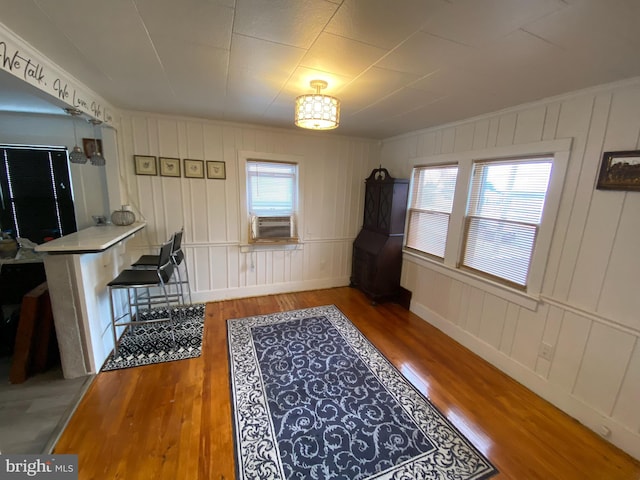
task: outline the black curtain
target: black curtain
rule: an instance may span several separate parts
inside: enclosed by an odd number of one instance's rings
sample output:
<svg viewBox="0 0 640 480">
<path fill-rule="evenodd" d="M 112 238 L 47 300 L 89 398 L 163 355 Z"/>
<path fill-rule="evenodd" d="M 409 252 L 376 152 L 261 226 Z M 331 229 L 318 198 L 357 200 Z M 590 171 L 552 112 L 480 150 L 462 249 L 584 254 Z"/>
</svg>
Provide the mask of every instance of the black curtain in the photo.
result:
<svg viewBox="0 0 640 480">
<path fill-rule="evenodd" d="M 3 231 L 9 231 L 13 237 L 20 236 L 38 243 L 77 231 L 66 149 L 41 149 L 2 147 L 0 151 L 1 156 L 0 175 L 0 185 L 2 192 L 2 209 L 0 220 Z"/>
</svg>

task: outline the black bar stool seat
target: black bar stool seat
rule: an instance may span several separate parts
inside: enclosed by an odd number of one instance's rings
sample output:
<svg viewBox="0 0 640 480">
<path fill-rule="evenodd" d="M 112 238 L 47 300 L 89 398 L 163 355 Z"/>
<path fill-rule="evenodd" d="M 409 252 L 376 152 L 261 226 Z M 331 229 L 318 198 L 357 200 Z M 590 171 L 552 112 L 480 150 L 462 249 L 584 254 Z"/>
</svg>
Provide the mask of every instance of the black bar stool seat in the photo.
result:
<svg viewBox="0 0 640 480">
<path fill-rule="evenodd" d="M 158 255 L 146 254 L 148 255 L 142 255 L 136 262 L 131 265 L 133 267 L 156 267 L 158 262 Z"/>
</svg>

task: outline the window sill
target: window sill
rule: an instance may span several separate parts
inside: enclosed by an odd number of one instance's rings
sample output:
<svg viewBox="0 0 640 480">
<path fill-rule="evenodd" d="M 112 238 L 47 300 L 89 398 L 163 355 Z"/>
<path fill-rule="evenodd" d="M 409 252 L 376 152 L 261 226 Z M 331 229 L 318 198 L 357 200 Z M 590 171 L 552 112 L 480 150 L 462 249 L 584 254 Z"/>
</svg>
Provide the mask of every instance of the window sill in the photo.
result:
<svg viewBox="0 0 640 480">
<path fill-rule="evenodd" d="M 482 290 L 532 311 L 536 311 L 541 299 L 537 296 L 498 283 L 464 270 L 453 268 L 433 259 L 404 248 L 403 251 L 403 259 L 421 266 L 438 272 L 463 283 Z"/>
<path fill-rule="evenodd" d="M 282 251 L 303 250 L 303 243 L 299 241 L 295 242 L 264 242 L 244 244 L 240 244 L 240 253 L 247 253 L 255 251 Z"/>
</svg>

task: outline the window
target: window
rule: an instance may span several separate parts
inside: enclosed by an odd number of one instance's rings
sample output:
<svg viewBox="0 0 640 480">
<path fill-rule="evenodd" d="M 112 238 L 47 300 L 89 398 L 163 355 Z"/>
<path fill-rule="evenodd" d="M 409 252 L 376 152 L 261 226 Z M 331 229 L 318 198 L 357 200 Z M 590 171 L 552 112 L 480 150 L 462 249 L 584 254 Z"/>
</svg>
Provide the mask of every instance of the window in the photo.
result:
<svg viewBox="0 0 640 480">
<path fill-rule="evenodd" d="M 248 217 L 250 224 L 248 241 L 252 243 L 258 243 L 297 242 L 296 216 L 298 205 L 298 167 L 296 163 L 246 159 L 246 197 Z"/>
<path fill-rule="evenodd" d="M 478 162 L 474 164 L 471 190 L 467 210 L 462 265 L 508 282 L 518 287 L 525 287 L 532 254 L 541 219 L 552 166 L 552 158 L 541 158 L 506 161 Z"/>
<path fill-rule="evenodd" d="M 444 258 L 450 216 L 452 209 L 458 168 L 456 164 L 447 166 L 419 167 L 414 169 L 413 174 L 411 195 L 408 215 L 409 219 L 406 246 L 438 257 Z"/>
<path fill-rule="evenodd" d="M 8 231 L 15 237 L 27 238 L 37 243 L 41 243 L 50 238 L 56 238 L 76 231 L 76 225 L 72 191 L 69 175 L 67 152 L 64 148 L 8 147 L 0 147 L 0 224 L 3 231 Z"/>
<path fill-rule="evenodd" d="M 295 213 L 297 190 L 297 166 L 293 164 L 248 160 L 247 165 L 247 196 L 249 214 L 255 216 L 289 216 Z"/>
<path fill-rule="evenodd" d="M 408 208 L 405 242 L 405 258 L 471 285 L 481 288 L 527 307 L 533 307 L 541 290 L 570 153 L 571 139 L 561 139 L 534 143 L 439 155 L 421 159 L 421 166 L 413 168 L 410 200 Z"/>
</svg>

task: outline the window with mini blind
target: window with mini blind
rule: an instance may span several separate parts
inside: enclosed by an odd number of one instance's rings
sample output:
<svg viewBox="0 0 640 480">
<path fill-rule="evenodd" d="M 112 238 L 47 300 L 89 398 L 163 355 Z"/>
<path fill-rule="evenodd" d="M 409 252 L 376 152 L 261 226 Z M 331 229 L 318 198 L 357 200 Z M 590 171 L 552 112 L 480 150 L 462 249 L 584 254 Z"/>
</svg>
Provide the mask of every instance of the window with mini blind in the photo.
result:
<svg viewBox="0 0 640 480">
<path fill-rule="evenodd" d="M 406 246 L 413 249 L 444 259 L 448 231 L 454 196 L 458 169 L 457 165 L 432 166 L 418 167 L 413 170 L 412 187 L 409 208 Z"/>
<path fill-rule="evenodd" d="M 558 139 L 520 145 L 502 146 L 470 151 L 443 154 L 422 158 L 412 172 L 411 195 L 407 212 L 404 258 L 408 261 L 427 267 L 478 288 L 484 288 L 497 295 L 526 307 L 533 307 L 541 291 L 570 154 L 571 139 Z"/>
<path fill-rule="evenodd" d="M 76 231 L 75 211 L 69 171 L 67 149 L 60 147 L 13 146 L 0 146 L 0 228 L 14 237 L 26 238 L 36 243 L 41 243 Z"/>
<path fill-rule="evenodd" d="M 294 163 L 258 160 L 248 159 L 246 163 L 246 184 L 247 206 L 250 223 L 250 242 L 296 241 L 297 236 L 295 221 L 296 216 L 298 189 L 298 166 Z"/>
<path fill-rule="evenodd" d="M 461 265 L 519 288 L 526 288 L 530 263 L 542 217 L 553 161 L 551 157 L 497 161 L 483 161 L 474 163 L 470 192 L 465 220 L 463 251 Z"/>
</svg>

